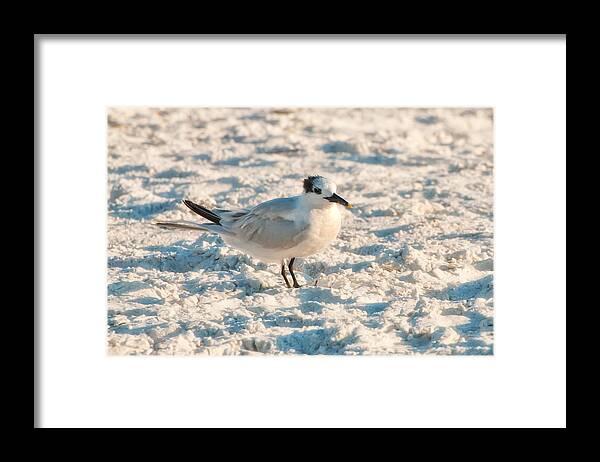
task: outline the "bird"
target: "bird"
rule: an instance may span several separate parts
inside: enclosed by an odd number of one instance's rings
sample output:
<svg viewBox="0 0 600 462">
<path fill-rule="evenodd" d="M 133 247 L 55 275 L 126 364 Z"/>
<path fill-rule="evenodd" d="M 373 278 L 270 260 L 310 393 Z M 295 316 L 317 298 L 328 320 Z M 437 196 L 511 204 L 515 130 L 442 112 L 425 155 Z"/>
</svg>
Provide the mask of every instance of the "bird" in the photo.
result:
<svg viewBox="0 0 600 462">
<path fill-rule="evenodd" d="M 341 228 L 342 218 L 341 210 L 353 207 L 350 203 L 337 194 L 337 185 L 332 181 L 320 175 L 313 175 L 303 179 L 303 193 L 299 195 L 268 200 L 253 207 L 235 210 L 221 209 L 210 209 L 186 199 L 182 201 L 186 207 L 210 222 L 198 223 L 183 220 L 179 221 L 159 222 L 154 224 L 164 229 L 182 229 L 212 232 L 218 234 L 227 245 L 267 263 L 280 263 L 281 273 L 287 288 L 300 288 L 293 267 L 296 258 L 305 257 L 318 253 L 336 239 Z M 293 283 L 290 283 L 286 274 L 286 261 Z"/>
</svg>

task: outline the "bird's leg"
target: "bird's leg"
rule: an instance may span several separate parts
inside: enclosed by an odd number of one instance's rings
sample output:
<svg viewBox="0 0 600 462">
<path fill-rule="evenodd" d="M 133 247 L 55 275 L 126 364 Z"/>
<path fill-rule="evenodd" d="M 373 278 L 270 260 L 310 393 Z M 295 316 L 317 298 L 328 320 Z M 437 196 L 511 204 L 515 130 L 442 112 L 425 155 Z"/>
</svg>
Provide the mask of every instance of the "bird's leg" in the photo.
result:
<svg viewBox="0 0 600 462">
<path fill-rule="evenodd" d="M 288 268 L 293 280 L 293 286 L 294 288 L 298 288 L 301 287 L 298 283 L 295 275 L 293 271 L 293 266 L 295 259 L 295 257 L 293 257 L 289 262 Z"/>
<path fill-rule="evenodd" d="M 281 270 L 281 274 L 283 277 L 285 281 L 287 287 L 289 288 L 293 287 L 290 284 L 285 271 L 285 264 L 283 260 L 282 259 Z"/>
</svg>

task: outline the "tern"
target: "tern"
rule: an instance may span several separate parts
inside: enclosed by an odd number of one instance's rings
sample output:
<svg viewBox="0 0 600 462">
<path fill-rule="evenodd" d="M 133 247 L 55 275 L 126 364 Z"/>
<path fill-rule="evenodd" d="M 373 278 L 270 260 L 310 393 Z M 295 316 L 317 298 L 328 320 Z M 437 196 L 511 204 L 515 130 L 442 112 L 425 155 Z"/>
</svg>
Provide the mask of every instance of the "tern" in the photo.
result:
<svg viewBox="0 0 600 462">
<path fill-rule="evenodd" d="M 216 209 L 211 210 L 189 200 L 183 200 L 183 204 L 195 213 L 208 220 L 208 224 L 185 221 L 162 222 L 154 223 L 164 229 L 187 229 L 217 233 L 227 245 L 267 263 L 280 263 L 282 276 L 288 288 L 300 288 L 292 267 L 296 258 L 309 256 L 317 253 L 329 245 L 337 236 L 340 230 L 342 220 L 341 207 L 352 208 L 350 204 L 336 193 L 337 187 L 335 183 L 321 176 L 310 176 L 303 180 L 303 194 L 289 197 L 272 199 L 250 208 L 236 210 Z M 286 274 L 286 259 L 288 269 L 293 281 L 291 285 Z"/>
</svg>

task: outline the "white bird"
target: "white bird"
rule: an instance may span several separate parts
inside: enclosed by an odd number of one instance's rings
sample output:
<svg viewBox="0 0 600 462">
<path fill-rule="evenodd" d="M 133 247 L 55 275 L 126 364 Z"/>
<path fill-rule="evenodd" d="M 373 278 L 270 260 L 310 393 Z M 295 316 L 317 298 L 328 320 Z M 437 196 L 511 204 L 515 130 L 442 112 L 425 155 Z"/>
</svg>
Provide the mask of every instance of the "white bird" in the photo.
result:
<svg viewBox="0 0 600 462">
<path fill-rule="evenodd" d="M 188 200 L 182 202 L 197 214 L 211 221 L 209 223 L 197 223 L 185 221 L 165 222 L 155 223 L 160 227 L 168 229 L 187 229 L 207 231 L 219 234 L 226 244 L 265 262 L 281 262 L 281 273 L 288 288 L 292 287 L 289 282 L 285 270 L 285 260 L 289 259 L 288 267 L 295 288 L 300 287 L 293 270 L 293 265 L 296 258 L 312 255 L 327 247 L 337 236 L 341 227 L 340 205 L 347 208 L 352 207 L 346 200 L 336 194 L 337 186 L 331 181 L 321 176 L 308 176 L 303 183 L 304 191 L 301 195 L 270 200 L 251 208 L 236 210 L 215 209 L 211 210 Z"/>
</svg>

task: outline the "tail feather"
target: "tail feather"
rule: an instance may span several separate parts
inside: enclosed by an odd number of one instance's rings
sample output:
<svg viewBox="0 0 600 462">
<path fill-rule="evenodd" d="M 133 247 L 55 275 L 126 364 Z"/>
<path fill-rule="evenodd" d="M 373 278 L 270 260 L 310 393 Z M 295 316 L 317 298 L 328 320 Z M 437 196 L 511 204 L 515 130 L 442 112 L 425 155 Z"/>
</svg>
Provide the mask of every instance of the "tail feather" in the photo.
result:
<svg viewBox="0 0 600 462">
<path fill-rule="evenodd" d="M 196 223 L 185 221 L 175 221 L 171 222 L 157 222 L 153 224 L 163 229 L 172 229 L 170 230 L 179 229 L 199 231 L 206 231 L 214 233 L 221 235 L 225 235 L 232 236 L 233 234 L 229 231 L 220 225 L 215 223 Z"/>
<path fill-rule="evenodd" d="M 178 221 L 174 222 L 158 222 L 154 224 L 164 229 L 181 229 L 196 230 L 196 231 L 203 230 L 207 230 L 201 225 L 196 223 L 184 221 Z"/>
<path fill-rule="evenodd" d="M 213 223 L 220 224 L 221 218 L 220 216 L 208 209 L 191 201 L 187 200 L 183 200 L 183 203 L 191 210 L 195 213 L 213 222 Z"/>
</svg>

